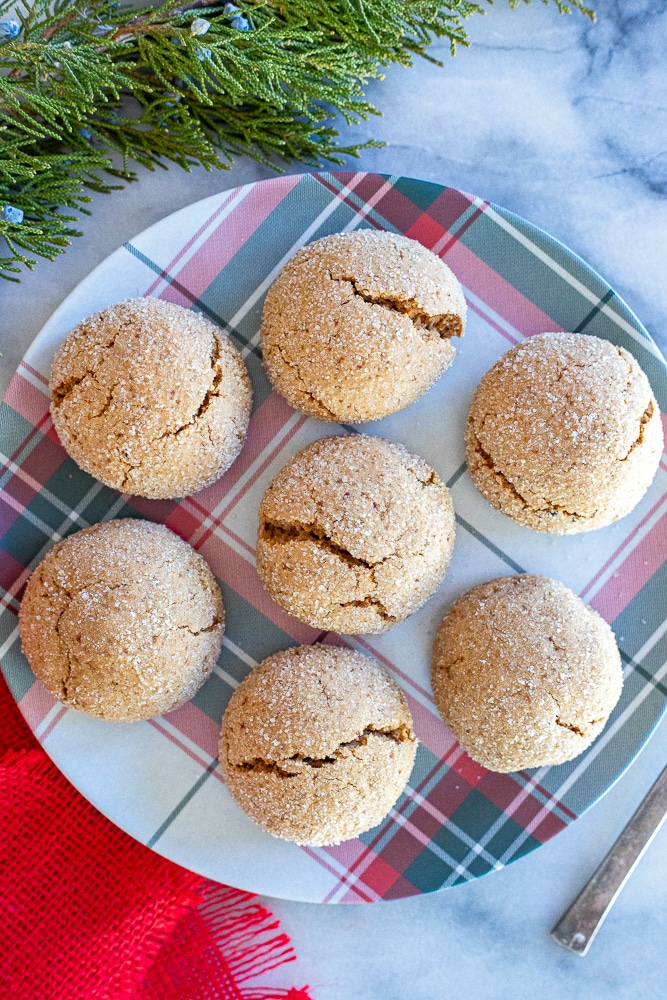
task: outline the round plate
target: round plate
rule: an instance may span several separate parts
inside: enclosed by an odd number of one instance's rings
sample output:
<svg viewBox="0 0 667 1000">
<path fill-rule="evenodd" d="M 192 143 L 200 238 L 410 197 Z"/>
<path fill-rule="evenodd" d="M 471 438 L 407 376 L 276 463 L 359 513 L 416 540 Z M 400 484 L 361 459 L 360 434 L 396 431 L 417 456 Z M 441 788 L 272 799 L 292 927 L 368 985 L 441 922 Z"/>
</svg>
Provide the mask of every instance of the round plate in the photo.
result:
<svg viewBox="0 0 667 1000">
<path fill-rule="evenodd" d="M 666 708 L 667 468 L 664 461 L 647 495 L 632 513 L 609 528 L 573 537 L 555 537 L 530 531 L 490 508 L 468 479 L 462 435 L 471 396 L 482 375 L 511 345 L 537 332 L 562 329 L 598 335 L 630 350 L 646 372 L 663 411 L 667 400 L 666 366 L 644 328 L 604 280 L 561 244 L 512 214 L 460 191 L 416 180 L 363 173 L 285 176 L 227 191 L 168 216 L 109 257 L 70 295 L 39 334 L 10 385 L 1 416 L 0 582 L 5 589 L 0 617 L 1 665 L 20 708 L 49 755 L 83 795 L 132 836 L 187 868 L 244 889 L 302 901 L 357 902 L 405 897 L 461 883 L 512 862 L 561 830 L 611 786 L 639 750 Z M 408 697 L 421 744 L 409 786 L 384 823 L 358 839 L 327 849 L 303 849 L 268 836 L 241 813 L 226 791 L 216 760 L 219 723 L 232 689 L 254 664 L 281 648 L 323 637 L 286 614 L 264 593 L 254 566 L 258 500 L 274 475 L 306 443 L 341 429 L 306 418 L 271 391 L 260 362 L 259 330 L 263 296 L 282 266 L 300 246 L 326 234 L 361 227 L 400 231 L 443 256 L 463 284 L 469 304 L 469 324 L 454 363 L 432 390 L 410 407 L 363 430 L 398 441 L 424 457 L 450 487 L 458 516 L 453 564 L 440 590 L 420 611 L 385 635 L 345 639 L 351 646 L 375 655 L 393 672 Z M 197 548 L 213 567 L 223 590 L 228 622 L 222 654 L 212 676 L 190 704 L 164 717 L 137 724 L 107 724 L 60 706 L 34 678 L 20 650 L 16 615 L 26 578 L 51 546 L 65 535 L 100 520 L 129 515 L 162 521 Z M 150 501 L 114 492 L 83 473 L 61 448 L 49 418 L 47 379 L 53 351 L 77 320 L 124 297 L 157 296 L 200 311 L 220 325 L 242 352 L 254 385 L 255 408 L 242 454 L 219 482 L 182 502 Z M 542 573 L 562 580 L 603 615 L 614 627 L 626 670 L 623 696 L 603 734 L 582 756 L 565 765 L 508 775 L 487 772 L 463 752 L 435 711 L 429 684 L 430 649 L 437 624 L 453 600 L 470 587 L 491 577 L 523 571 Z"/>
</svg>

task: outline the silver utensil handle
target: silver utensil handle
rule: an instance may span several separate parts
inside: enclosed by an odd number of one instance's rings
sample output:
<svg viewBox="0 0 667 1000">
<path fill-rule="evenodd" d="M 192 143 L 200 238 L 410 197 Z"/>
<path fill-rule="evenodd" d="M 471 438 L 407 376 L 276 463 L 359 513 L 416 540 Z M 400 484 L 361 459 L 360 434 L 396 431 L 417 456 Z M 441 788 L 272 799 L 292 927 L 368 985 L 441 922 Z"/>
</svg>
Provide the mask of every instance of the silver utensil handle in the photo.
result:
<svg viewBox="0 0 667 1000">
<path fill-rule="evenodd" d="M 623 887 L 667 816 L 667 766 L 662 772 L 602 862 L 581 892 L 553 929 L 551 935 L 556 942 L 581 956 L 586 954 L 604 920 Z"/>
</svg>

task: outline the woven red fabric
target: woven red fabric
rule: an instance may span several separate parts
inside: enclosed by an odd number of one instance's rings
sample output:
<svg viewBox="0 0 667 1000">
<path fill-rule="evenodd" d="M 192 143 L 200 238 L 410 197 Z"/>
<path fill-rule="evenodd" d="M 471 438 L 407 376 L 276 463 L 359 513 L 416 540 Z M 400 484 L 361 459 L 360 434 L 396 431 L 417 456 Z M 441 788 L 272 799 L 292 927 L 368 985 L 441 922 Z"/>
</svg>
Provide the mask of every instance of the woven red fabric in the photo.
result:
<svg viewBox="0 0 667 1000">
<path fill-rule="evenodd" d="M 30 749 L 35 748 L 39 745 L 32 732 L 23 718 L 16 705 L 2 674 L 0 672 L 0 761 L 6 750 L 17 749 Z"/>
<path fill-rule="evenodd" d="M 269 1000 L 311 1000 L 307 990 L 260 988 L 247 987 L 247 981 L 296 957 L 287 935 L 278 933 L 278 921 L 250 894 L 207 881 L 203 887 L 204 901 L 198 908 L 184 915 L 171 938 L 169 948 L 163 949 L 144 981 L 136 1000 Z"/>
<path fill-rule="evenodd" d="M 83 799 L 48 759 L 24 722 L 0 674 L 0 927 L 0 996 L 20 1000 L 248 1000 L 311 1000 L 307 990 L 276 990 L 244 986 L 248 979 L 296 957 L 286 935 L 278 933 L 277 921 L 250 894 L 214 884 L 158 856 L 116 828 Z"/>
<path fill-rule="evenodd" d="M 182 916 L 196 905 L 202 879 L 148 852 L 101 818 L 76 792 L 39 749 L 6 752 L 0 769 L 0 850 L 3 861 L 0 876 L 0 918 L 3 929 L 0 970 L 0 995 L 22 1000 L 99 998 L 109 1000 L 132 997 L 159 951 Z"/>
</svg>

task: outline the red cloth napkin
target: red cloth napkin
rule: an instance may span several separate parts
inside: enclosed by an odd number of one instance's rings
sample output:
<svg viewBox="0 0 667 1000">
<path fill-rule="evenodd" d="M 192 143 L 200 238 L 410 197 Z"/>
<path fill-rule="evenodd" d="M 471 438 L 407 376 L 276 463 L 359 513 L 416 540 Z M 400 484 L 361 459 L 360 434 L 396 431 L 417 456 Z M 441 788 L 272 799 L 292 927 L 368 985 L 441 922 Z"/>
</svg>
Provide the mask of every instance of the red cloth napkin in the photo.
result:
<svg viewBox="0 0 667 1000">
<path fill-rule="evenodd" d="M 250 979 L 295 958 L 288 936 L 278 932 L 278 921 L 250 894 L 213 883 L 162 858 L 121 832 L 80 796 L 49 760 L 24 722 L 0 674 L 0 996 L 17 1000 L 284 1000 L 311 1000 L 307 988 L 286 990 L 247 986 Z"/>
</svg>

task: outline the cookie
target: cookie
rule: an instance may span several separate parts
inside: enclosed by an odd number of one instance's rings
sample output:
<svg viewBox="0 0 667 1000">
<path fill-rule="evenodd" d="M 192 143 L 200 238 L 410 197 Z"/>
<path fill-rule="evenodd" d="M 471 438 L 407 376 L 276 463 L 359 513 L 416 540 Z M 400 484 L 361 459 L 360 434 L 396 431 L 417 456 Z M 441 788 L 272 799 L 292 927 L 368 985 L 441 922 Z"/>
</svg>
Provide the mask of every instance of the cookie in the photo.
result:
<svg viewBox="0 0 667 1000">
<path fill-rule="evenodd" d="M 603 527 L 629 513 L 645 494 L 657 469 L 664 445 L 659 410 L 648 381 L 635 359 L 625 350 L 597 337 L 568 333 L 546 333 L 533 337 L 508 351 L 483 377 L 472 399 L 466 432 L 467 464 L 473 483 L 491 505 L 531 529 L 558 534 L 572 534 Z"/>
<path fill-rule="evenodd" d="M 323 645 L 298 647 L 274 654 L 253 669 L 234 692 L 222 720 L 219 759 L 228 789 L 238 804 L 252 819 L 272 835 L 303 845 L 329 845 L 353 838 L 379 824 L 402 793 L 412 769 L 417 745 L 407 701 L 398 686 L 376 661 L 353 650 Z"/>
<path fill-rule="evenodd" d="M 237 456 L 243 444 L 251 410 L 252 391 L 242 357 L 221 330 L 204 317 L 164 300 L 147 298 L 125 300 L 84 320 L 70 332 L 54 357 L 50 379 L 52 420 L 61 442 L 72 458 L 87 472 L 111 488 L 151 498 L 174 498 L 193 494 L 218 479 Z"/>
<path fill-rule="evenodd" d="M 378 419 L 411 404 L 427 391 L 450 365 L 456 352 L 451 338 L 463 334 L 466 316 L 466 303 L 458 280 L 441 259 L 417 242 L 395 233 L 360 230 L 323 237 L 298 251 L 284 267 L 265 298 L 261 331 L 264 366 L 273 386 L 293 407 L 320 420 L 357 423 Z"/>
<path fill-rule="evenodd" d="M 259 507 L 260 524 L 257 547 L 257 569 L 267 591 L 287 612 L 316 628 L 343 633 L 380 633 L 390 628 L 415 611 L 434 593 L 445 575 L 453 551 L 455 528 L 454 512 L 448 489 L 423 459 L 409 453 L 403 446 L 377 437 L 352 435 L 324 438 L 307 446 L 286 464 L 266 490 Z"/>
<path fill-rule="evenodd" d="M 453 733 L 471 757 L 492 771 L 508 772 L 561 763 L 577 756 L 600 734 L 620 696 L 622 685 L 621 659 L 610 626 L 563 584 L 542 576 L 525 574 L 495 579 L 475 587 L 454 603 L 438 627 L 433 650 L 431 679 L 436 706 Z"/>
<path fill-rule="evenodd" d="M 121 519 L 97 524 L 71 535 L 51 549 L 31 575 L 20 607 L 19 622 L 23 650 L 34 672 L 56 699 L 69 707 L 104 720 L 128 722 L 146 719 L 169 712 L 190 700 L 210 674 L 220 650 L 224 626 L 224 612 L 220 590 L 205 560 L 165 526 L 141 520 Z"/>
</svg>

